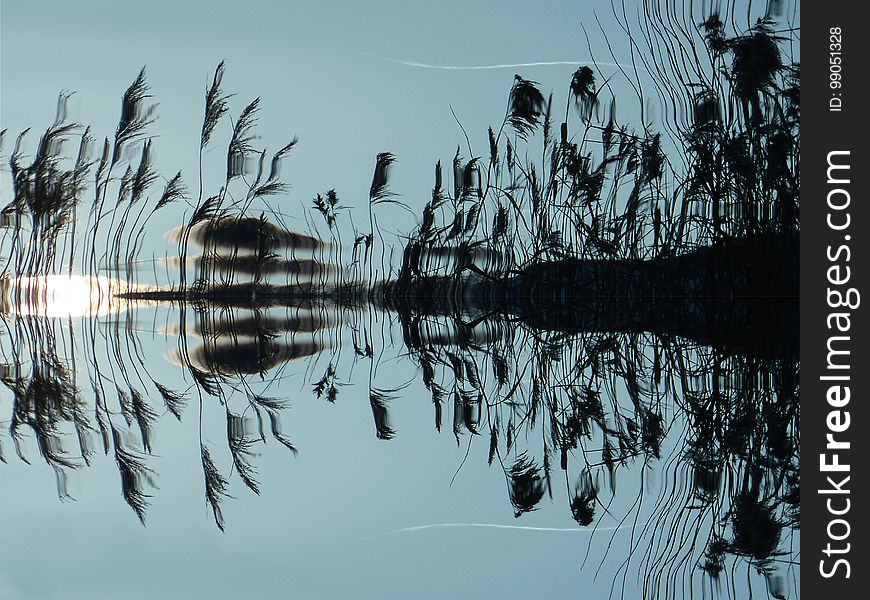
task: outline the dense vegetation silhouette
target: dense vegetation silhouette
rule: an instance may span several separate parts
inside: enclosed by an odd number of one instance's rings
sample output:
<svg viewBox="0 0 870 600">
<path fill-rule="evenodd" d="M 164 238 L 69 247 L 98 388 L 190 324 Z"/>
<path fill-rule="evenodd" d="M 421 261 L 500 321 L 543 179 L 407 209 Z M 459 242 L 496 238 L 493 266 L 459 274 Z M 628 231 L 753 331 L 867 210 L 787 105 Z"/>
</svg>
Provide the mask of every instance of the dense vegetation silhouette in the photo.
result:
<svg viewBox="0 0 870 600">
<path fill-rule="evenodd" d="M 619 571 L 640 573 L 645 597 L 677 597 L 701 575 L 733 589 L 738 564 L 762 574 L 771 596 L 785 597 L 779 568 L 796 560 L 787 538 L 799 523 L 799 360 L 798 356 L 799 66 L 784 59 L 790 36 L 778 32 L 772 14 L 742 32 L 713 13 L 691 29 L 696 37 L 679 43 L 696 58 L 690 63 L 673 59 L 674 25 L 653 11 L 641 36 L 648 48 L 626 75 L 644 106 L 639 65 L 674 109 L 662 132 L 620 125 L 611 86 L 586 65 L 576 69 L 563 102 L 517 74 L 502 123 L 488 130 L 488 156 L 457 150 L 447 171 L 437 162 L 431 198 L 398 248 L 386 242 L 377 214 L 386 203 L 411 209 L 389 186 L 396 158 L 388 151 L 375 156 L 364 230 L 358 231 L 332 188 L 312 199 L 309 231 L 291 231 L 269 200 L 288 192 L 280 168 L 298 145 L 295 138 L 271 155 L 255 146 L 259 99 L 249 102 L 232 123 L 224 179 L 215 190 L 204 177 L 203 159 L 230 107 L 221 62 L 205 95 L 198 172 L 187 185 L 180 171 L 159 187 L 150 129 L 156 119 L 144 68 L 124 94 L 116 133 L 97 144 L 91 131 L 68 120 L 68 94 L 60 95 L 56 118 L 27 159 L 20 133 L 9 156 L 13 199 L 3 210 L 2 320 L 6 331 L 2 380 L 14 399 L 7 429 L 16 456 L 29 463 L 28 437 L 55 474 L 63 497 L 69 473 L 104 453 L 117 465 L 122 496 L 144 524 L 157 475 L 148 462 L 161 412 L 180 420 L 198 412 L 204 496 L 219 528 L 227 526 L 220 506 L 230 495 L 233 476 L 258 495 L 257 448 L 273 441 L 295 456 L 299 450 L 281 422 L 289 404 L 269 387 L 293 361 L 325 360 L 326 370 L 310 377 L 312 396 L 336 404 L 354 364 L 367 364 L 373 435 L 386 441 L 400 434 L 390 417 L 390 405 L 408 386 L 377 381 L 383 349 L 376 322 L 398 318 L 404 346 L 430 396 L 436 431 L 448 430 L 460 445 L 485 440 L 489 464 L 504 471 L 507 497 L 518 519 L 564 488 L 565 507 L 580 527 L 596 528 L 628 476 L 641 479 L 630 512 L 613 516 L 634 529 Z M 165 304 L 177 314 L 178 347 L 168 354 L 193 384 L 177 390 L 152 373 L 133 327 L 136 311 Z M 143 282 L 142 251 L 153 214 L 183 207 L 170 236 L 178 255 L 164 262 L 178 271 L 174 282 Z M 219 450 L 204 430 L 203 409 L 211 401 L 226 413 Z M 641 480 L 649 469 L 660 468 L 667 483 L 651 493 Z M 53 314 L 58 296 L 84 299 Z"/>
</svg>

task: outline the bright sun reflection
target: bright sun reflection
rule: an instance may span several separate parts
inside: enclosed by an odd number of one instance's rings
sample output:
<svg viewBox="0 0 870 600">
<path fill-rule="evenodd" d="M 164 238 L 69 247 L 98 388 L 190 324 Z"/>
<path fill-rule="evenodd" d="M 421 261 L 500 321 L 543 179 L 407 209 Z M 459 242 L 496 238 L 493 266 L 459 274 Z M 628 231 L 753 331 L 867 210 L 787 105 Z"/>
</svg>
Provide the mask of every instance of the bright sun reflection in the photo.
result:
<svg viewBox="0 0 870 600">
<path fill-rule="evenodd" d="M 125 310 L 129 302 L 117 299 L 116 294 L 130 291 L 130 287 L 126 282 L 101 276 L 97 277 L 58 275 L 49 275 L 34 277 L 12 277 L 0 281 L 0 290 L 2 290 L 2 303 L 0 311 L 8 314 L 41 316 L 53 318 L 61 317 L 98 316 Z"/>
</svg>

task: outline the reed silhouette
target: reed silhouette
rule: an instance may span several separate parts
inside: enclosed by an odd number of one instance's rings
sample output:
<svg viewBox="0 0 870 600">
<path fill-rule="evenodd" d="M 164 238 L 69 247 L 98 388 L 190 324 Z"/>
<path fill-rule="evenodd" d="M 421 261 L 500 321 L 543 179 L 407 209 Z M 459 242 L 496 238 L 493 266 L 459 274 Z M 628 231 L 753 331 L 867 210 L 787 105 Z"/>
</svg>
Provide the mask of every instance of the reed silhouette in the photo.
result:
<svg viewBox="0 0 870 600">
<path fill-rule="evenodd" d="M 645 121 L 638 132 L 620 123 L 611 87 L 589 66 L 578 67 L 568 83 L 563 110 L 531 80 L 516 75 L 502 122 L 488 129 L 488 157 L 455 153 L 446 176 L 441 161 L 417 226 L 405 236 L 396 262 L 378 225 L 378 208 L 386 203 L 412 210 L 391 188 L 390 173 L 399 163 L 389 151 L 376 155 L 366 209 L 368 230 L 358 231 L 334 188 L 311 200 L 308 231 L 291 231 L 269 199 L 287 193 L 280 167 L 299 142 L 294 138 L 271 155 L 255 146 L 259 99 L 252 100 L 231 123 L 224 178 L 216 187 L 204 179 L 204 150 L 213 144 L 233 96 L 223 90 L 224 64 L 219 64 L 207 89 L 195 183 L 190 189 L 179 172 L 158 187 L 150 129 L 155 119 L 144 68 L 123 95 L 118 127 L 93 160 L 94 134 L 68 120 L 68 94 L 60 95 L 56 115 L 28 162 L 20 134 L 9 157 L 13 199 L 2 211 L 4 267 L 0 280 L 4 337 L 2 380 L 14 399 L 7 430 L 18 457 L 29 462 L 25 431 L 57 477 L 59 494 L 67 497 L 66 477 L 102 452 L 117 466 L 122 497 L 144 524 L 158 474 L 148 465 L 160 419 L 198 413 L 203 494 L 219 529 L 227 527 L 221 507 L 236 483 L 260 494 L 256 456 L 271 441 L 295 454 L 299 451 L 281 423 L 290 403 L 269 389 L 295 361 L 318 366 L 304 375 L 314 397 L 336 404 L 355 364 L 367 364 L 373 436 L 385 441 L 401 435 L 389 408 L 412 385 L 378 381 L 386 320 L 400 323 L 403 356 L 412 360 L 431 401 L 436 432 L 448 428 L 458 444 L 487 443 L 488 464 L 504 472 L 506 497 L 518 519 L 564 491 L 564 509 L 597 539 L 599 522 L 606 514 L 633 529 L 618 572 L 638 573 L 645 597 L 678 597 L 695 592 L 699 575 L 732 588 L 738 566 L 755 569 L 773 597 L 784 597 L 780 572 L 797 560 L 788 542 L 799 523 L 799 361 L 798 356 L 799 66 L 786 60 L 789 34 L 777 30 L 773 12 L 744 31 L 710 13 L 698 22 L 683 22 L 645 3 L 640 26 L 615 13 L 632 44 L 647 44 L 624 75 L 645 105 L 639 71 L 650 74 L 653 89 L 675 108 L 658 133 Z M 153 376 L 133 327 L 136 311 L 157 306 L 175 311 L 178 345 L 167 354 L 191 382 L 189 389 L 175 389 Z M 143 283 L 142 250 L 153 214 L 182 208 L 170 237 L 176 252 L 162 262 L 178 271 L 173 281 Z M 84 306 L 56 311 L 57 298 L 82 283 Z M 637 493 L 628 514 L 613 514 L 617 487 Z M 643 478 L 655 464 L 672 484 L 650 491 Z M 203 413 L 222 410 L 226 430 L 209 433 Z M 694 60 L 673 60 L 674 44 Z M 80 209 L 86 212 L 86 227 L 77 229 Z M 614 553 L 613 536 L 600 542 Z"/>
</svg>

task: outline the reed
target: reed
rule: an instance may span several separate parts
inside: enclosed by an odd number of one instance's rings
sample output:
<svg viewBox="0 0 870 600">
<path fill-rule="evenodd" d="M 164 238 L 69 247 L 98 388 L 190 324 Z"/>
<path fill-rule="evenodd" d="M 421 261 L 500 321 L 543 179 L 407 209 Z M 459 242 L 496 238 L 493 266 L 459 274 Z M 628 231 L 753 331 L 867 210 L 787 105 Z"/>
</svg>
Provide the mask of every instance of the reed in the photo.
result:
<svg viewBox="0 0 870 600">
<path fill-rule="evenodd" d="M 712 14 L 688 24 L 645 2 L 637 36 L 647 46 L 624 73 L 643 101 L 639 69 L 651 74 L 654 89 L 688 117 L 669 117 L 657 133 L 645 120 L 636 132 L 620 122 L 610 84 L 585 65 L 573 72 L 565 93 L 565 116 L 535 82 L 516 75 L 501 123 L 486 130 L 488 157 L 456 154 L 445 168 L 436 162 L 431 196 L 420 211 L 420 224 L 404 237 L 398 266 L 377 221 L 381 204 L 412 210 L 390 187 L 396 156 L 378 153 L 366 205 L 368 228 L 359 232 L 335 188 L 316 196 L 303 214 L 320 214 L 305 233 L 288 230 L 271 201 L 290 192 L 279 171 L 298 141 L 294 138 L 271 155 L 255 145 L 260 99 L 245 104 L 235 120 L 228 117 L 232 95 L 223 91 L 224 63 L 219 64 L 206 91 L 196 188 L 189 193 L 180 172 L 159 185 L 149 129 L 156 119 L 143 69 L 125 92 L 114 138 L 104 137 L 100 157 L 92 161 L 93 132 L 68 121 L 66 93 L 31 160 L 24 157 L 22 132 L 9 156 L 13 199 L 0 213 L 5 223 L 2 319 L 10 345 L 2 380 L 14 398 L 8 432 L 18 455 L 28 461 L 24 432 L 32 432 L 39 456 L 56 472 L 62 497 L 68 472 L 90 463 L 99 450 L 116 463 L 123 499 L 144 524 L 156 474 L 148 463 L 161 417 L 198 413 L 203 493 L 219 529 L 226 526 L 221 507 L 237 479 L 255 495 L 261 492 L 256 453 L 267 442 L 298 452 L 280 421 L 290 402 L 268 391 L 293 361 L 309 361 L 306 383 L 314 396 L 335 404 L 357 361 L 366 363 L 374 436 L 385 441 L 400 435 L 389 408 L 412 384 L 385 381 L 379 370 L 387 344 L 386 320 L 399 319 L 403 355 L 416 363 L 436 432 L 448 431 L 459 445 L 484 440 L 486 461 L 504 473 L 507 499 L 519 519 L 564 490 L 564 507 L 580 527 L 596 527 L 620 488 L 639 480 L 631 512 L 618 517 L 636 529 L 623 570 L 638 568 L 647 596 L 679 597 L 699 574 L 717 581 L 745 562 L 771 583 L 797 524 L 799 477 L 799 377 L 795 302 L 764 303 L 760 296 L 795 296 L 799 203 L 799 66 L 787 61 L 787 40 L 768 17 L 741 32 Z M 71 319 L 32 319 L 14 312 L 47 294 L 12 279 L 74 273 L 76 263 L 84 276 L 125 274 L 125 284 L 113 278 L 112 325 L 97 331 L 98 307 L 77 335 Z M 165 384 L 148 370 L 127 310 L 144 301 L 178 309 L 179 346 L 171 355 L 191 382 L 186 392 Z M 137 286 L 136 265 L 154 213 L 179 209 L 177 244 L 178 279 L 160 287 Z M 224 119 L 230 123 L 222 182 L 204 181 L 203 155 Z M 644 485 L 644 472 L 654 462 L 681 483 L 652 492 Z M 204 415 L 217 411 L 225 429 L 211 436 Z M 76 228 L 78 209 L 91 190 L 85 228 Z M 673 61 L 674 39 L 694 61 Z M 74 430 L 77 450 L 67 452 L 65 430 Z M 75 365 L 75 346 L 85 347 L 84 359 Z M 616 14 L 627 33 L 632 30 L 625 15 Z M 74 139 L 78 154 L 63 154 Z"/>
</svg>

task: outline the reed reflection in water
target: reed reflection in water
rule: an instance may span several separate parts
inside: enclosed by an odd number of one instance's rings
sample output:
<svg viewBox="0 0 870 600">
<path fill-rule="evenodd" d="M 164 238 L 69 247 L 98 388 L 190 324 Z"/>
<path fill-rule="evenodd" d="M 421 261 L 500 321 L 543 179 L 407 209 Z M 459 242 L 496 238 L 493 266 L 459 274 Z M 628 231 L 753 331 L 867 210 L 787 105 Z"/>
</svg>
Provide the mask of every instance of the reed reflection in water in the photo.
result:
<svg viewBox="0 0 870 600">
<path fill-rule="evenodd" d="M 443 485 L 448 489 L 477 461 L 497 474 L 509 514 L 526 521 L 555 506 L 589 538 L 587 549 L 616 575 L 611 595 L 631 595 L 630 574 L 645 596 L 672 598 L 724 588 L 730 595 L 744 566 L 750 587 L 780 597 L 795 585 L 799 484 L 797 308 L 799 69 L 768 14 L 742 32 L 711 13 L 698 25 L 683 51 L 705 50 L 708 61 L 697 68 L 670 61 L 663 23 L 645 40 L 660 69 L 646 70 L 676 109 L 665 117 L 662 133 L 620 124 L 609 83 L 588 66 L 579 66 L 568 84 L 564 122 L 534 81 L 515 76 L 502 125 L 488 128 L 489 159 L 455 152 L 451 169 L 435 163 L 435 183 L 416 224 L 395 246 L 386 241 L 377 219 L 396 207 L 414 211 L 391 188 L 392 152 L 377 153 L 367 199 L 368 222 L 359 229 L 332 188 L 306 205 L 306 233 L 291 231 L 270 201 L 288 192 L 279 169 L 298 141 L 294 138 L 271 154 L 254 147 L 259 98 L 248 103 L 230 123 L 225 180 L 203 181 L 203 157 L 229 107 L 220 63 L 207 90 L 200 144 L 198 190 L 187 190 L 180 172 L 158 187 L 149 131 L 155 115 L 143 69 L 126 91 L 114 140 L 106 138 L 99 159 L 91 160 L 92 137 L 67 120 L 67 95 L 61 94 L 56 120 L 43 135 L 32 161 L 25 160 L 20 135 L 10 158 L 15 198 L 2 210 L 10 259 L 4 272 L 3 382 L 11 399 L 6 440 L 23 462 L 40 456 L 56 474 L 60 497 L 69 498 L 69 475 L 106 457 L 115 465 L 122 497 L 143 524 L 157 500 L 159 432 L 167 419 L 192 423 L 197 485 L 218 529 L 232 529 L 226 506 L 243 491 L 266 492 L 266 458 L 278 450 L 288 462 L 311 460 L 295 435 L 328 431 L 302 399 L 320 400 L 324 411 L 364 404 L 367 423 L 341 429 L 334 452 L 354 456 L 357 429 L 385 446 L 447 438 L 456 472 Z M 168 239 L 177 257 L 151 258 L 173 274 L 145 286 L 140 253 L 152 215 L 180 208 Z M 371 509 L 354 501 L 373 492 L 400 493 L 404 482 L 389 473 L 347 493 L 349 510 L 363 521 Z M 408 536 L 460 526 L 507 524 L 445 522 L 391 529 Z M 396 407 L 426 411 L 432 429 L 407 428 Z M 80 133 L 79 153 L 69 169 L 61 146 Z M 86 230 L 76 233 L 78 207 L 87 207 Z M 441 455 L 426 457 L 420 469 L 433 469 Z M 9 266 L 25 266 L 23 279 L 8 275 Z M 529 531 L 563 531 L 567 528 L 529 525 Z M 93 199 L 83 200 L 93 174 Z"/>
<path fill-rule="evenodd" d="M 460 478 L 467 460 L 482 460 L 505 475 L 505 501 L 518 519 L 552 504 L 569 515 L 600 550 L 611 546 L 615 536 L 630 535 L 626 573 L 639 568 L 648 591 L 675 589 L 677 577 L 698 581 L 700 571 L 717 577 L 744 559 L 765 574 L 767 585 L 779 590 L 798 516 L 797 476 L 798 364 L 794 356 L 730 355 L 685 339 L 642 333 L 568 333 L 543 330 L 499 316 L 372 315 L 382 324 L 376 332 L 366 330 L 369 316 L 360 308 L 310 302 L 288 307 L 190 306 L 182 323 L 175 308 L 164 313 L 165 326 L 149 325 L 164 334 L 164 356 L 146 356 L 137 340 L 149 326 L 142 316 L 154 308 L 128 308 L 123 321 L 101 315 L 106 339 L 89 338 L 87 322 L 58 318 L 31 320 L 28 335 L 45 341 L 37 355 L 20 343 L 5 348 L 4 382 L 14 396 L 14 408 L 8 429 L 15 452 L 26 461 L 38 454 L 54 469 L 62 497 L 71 473 L 92 463 L 101 452 L 115 459 L 123 497 L 144 523 L 160 477 L 151 466 L 162 419 L 199 419 L 201 464 L 206 500 L 220 529 L 228 526 L 223 507 L 239 486 L 262 494 L 261 454 L 277 452 L 272 441 L 290 451 L 287 460 L 316 460 L 293 440 L 292 430 L 320 427 L 317 420 L 298 422 L 292 404 L 320 399 L 330 404 L 365 401 L 359 391 L 366 388 L 372 423 L 357 423 L 358 430 L 385 441 L 404 436 L 450 436 L 456 450 L 438 459 L 456 464 Z M 398 402 L 431 414 L 432 433 L 406 429 L 391 413 Z M 599 560 L 616 565 L 626 557 L 605 555 Z M 222 413 L 223 427 L 215 427 L 215 413 Z M 166 372 L 165 360 L 180 369 Z"/>
</svg>

